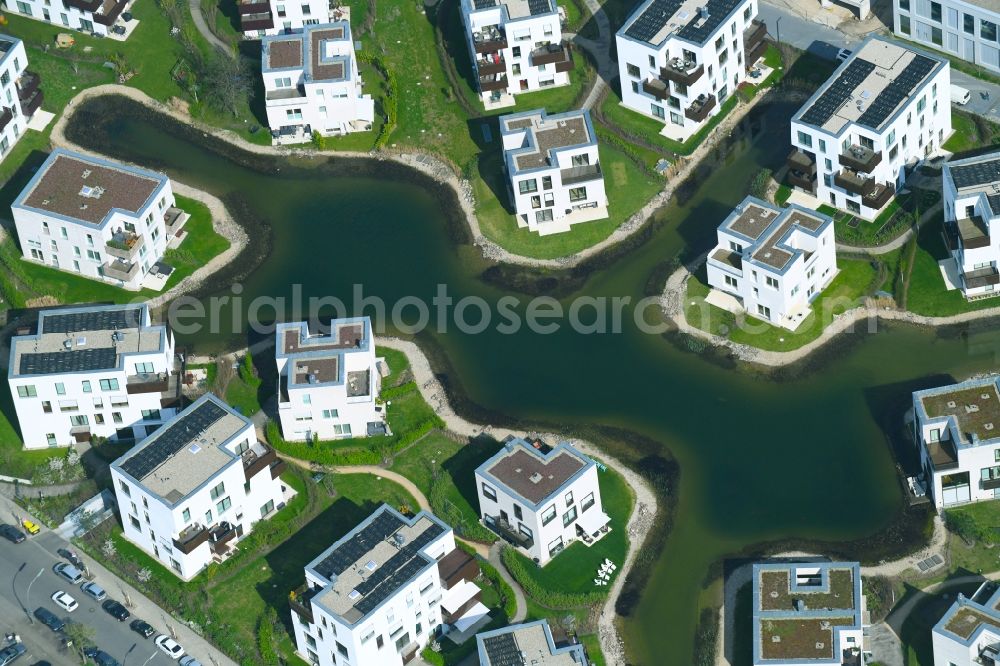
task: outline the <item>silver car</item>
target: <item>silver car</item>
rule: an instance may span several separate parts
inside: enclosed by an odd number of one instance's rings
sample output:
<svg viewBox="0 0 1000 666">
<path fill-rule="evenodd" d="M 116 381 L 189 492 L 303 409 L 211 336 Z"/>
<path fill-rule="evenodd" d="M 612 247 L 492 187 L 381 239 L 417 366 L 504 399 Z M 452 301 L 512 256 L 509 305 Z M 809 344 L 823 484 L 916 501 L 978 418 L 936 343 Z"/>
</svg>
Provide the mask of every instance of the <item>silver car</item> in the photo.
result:
<svg viewBox="0 0 1000 666">
<path fill-rule="evenodd" d="M 101 587 L 95 583 L 91 582 L 88 582 L 81 585 L 81 590 L 94 599 L 99 602 L 104 601 L 107 597 L 106 591 Z"/>
</svg>

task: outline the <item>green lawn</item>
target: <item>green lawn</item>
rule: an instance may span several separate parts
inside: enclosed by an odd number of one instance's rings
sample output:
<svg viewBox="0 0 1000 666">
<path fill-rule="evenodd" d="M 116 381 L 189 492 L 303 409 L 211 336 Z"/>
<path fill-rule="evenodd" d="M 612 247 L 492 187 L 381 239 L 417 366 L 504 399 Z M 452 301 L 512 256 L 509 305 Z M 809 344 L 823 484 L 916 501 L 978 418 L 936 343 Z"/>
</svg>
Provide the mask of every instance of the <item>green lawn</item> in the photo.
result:
<svg viewBox="0 0 1000 666">
<path fill-rule="evenodd" d="M 780 184 L 776 192 L 774 198 L 776 204 L 783 206 L 787 203 L 792 191 L 790 187 L 784 184 Z"/>
<path fill-rule="evenodd" d="M 492 439 L 481 438 L 468 443 L 459 443 L 439 431 L 433 431 L 393 458 L 392 470 L 403 475 L 414 483 L 428 498 L 434 512 L 454 528 L 458 535 L 481 542 L 491 543 L 497 539 L 494 534 L 479 523 L 479 511 L 474 472 L 476 468 L 494 454 L 500 445 Z"/>
<path fill-rule="evenodd" d="M 67 449 L 63 448 L 32 451 L 23 451 L 23 442 L 16 425 L 16 416 L 9 386 L 0 387 L 0 473 L 20 478 L 31 479 L 36 469 L 41 468 L 48 464 L 50 458 L 66 456 Z"/>
<path fill-rule="evenodd" d="M 742 314 L 738 316 L 706 303 L 704 298 L 711 292 L 706 282 L 706 271 L 703 265 L 689 281 L 685 306 L 685 318 L 689 324 L 715 335 L 722 335 L 738 343 L 770 351 L 786 351 L 796 349 L 817 338 L 825 327 L 832 323 L 834 316 L 860 304 L 865 296 L 872 291 L 877 274 L 869 261 L 839 258 L 838 265 L 840 272 L 811 306 L 812 312 L 794 332 L 768 324 L 754 318 Z"/>
<path fill-rule="evenodd" d="M 834 219 L 836 241 L 858 246 L 873 246 L 887 243 L 900 236 L 916 223 L 917 218 L 935 206 L 942 198 L 937 190 L 914 189 L 909 192 L 893 199 L 874 220 L 869 221 L 845 211 L 837 209 L 827 204 L 822 204 L 818 210 Z"/>
<path fill-rule="evenodd" d="M 593 581 L 597 576 L 597 571 L 607 557 L 620 567 L 623 562 L 628 549 L 626 526 L 633 507 L 634 501 L 631 491 L 624 479 L 616 472 L 610 470 L 598 472 L 603 509 L 611 519 L 612 531 L 589 547 L 581 541 L 575 541 L 543 567 L 539 567 L 522 554 L 515 552 L 514 557 L 522 562 L 523 570 L 533 583 L 545 591 L 554 593 L 589 594 L 597 591 L 606 592 L 609 587 L 596 587 Z M 544 603 L 543 599 L 535 599 L 540 603 Z"/>
<path fill-rule="evenodd" d="M 959 152 L 982 146 L 982 141 L 976 123 L 971 115 L 953 109 L 952 114 L 952 128 L 954 131 L 953 135 L 941 146 L 946 150 L 954 152 Z"/>
<path fill-rule="evenodd" d="M 506 202 L 507 197 L 499 154 L 486 156 L 479 170 L 488 176 L 490 183 L 477 179 L 474 184 L 478 205 L 477 213 L 483 234 L 506 249 L 517 254 L 543 259 L 555 258 L 574 254 L 603 240 L 651 199 L 662 186 L 662 179 L 649 174 L 618 149 L 603 143 L 598 147 L 609 203 L 609 218 L 575 225 L 567 232 L 543 236 L 518 226 L 513 215 L 497 197 L 499 191 Z"/>
<path fill-rule="evenodd" d="M 412 373 L 410 370 L 409 360 L 403 352 L 393 348 L 381 346 L 376 349 L 376 356 L 383 357 L 389 369 L 389 375 L 382 379 L 382 389 L 385 390 L 399 385 L 407 381 L 412 380 Z"/>
</svg>

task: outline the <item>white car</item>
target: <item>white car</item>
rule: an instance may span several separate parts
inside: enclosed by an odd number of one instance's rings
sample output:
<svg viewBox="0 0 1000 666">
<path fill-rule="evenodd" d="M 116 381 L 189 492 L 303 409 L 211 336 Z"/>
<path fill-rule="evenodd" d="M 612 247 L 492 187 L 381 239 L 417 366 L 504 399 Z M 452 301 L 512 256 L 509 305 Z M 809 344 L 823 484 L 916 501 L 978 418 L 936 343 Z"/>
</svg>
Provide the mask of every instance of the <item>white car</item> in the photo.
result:
<svg viewBox="0 0 1000 666">
<path fill-rule="evenodd" d="M 78 608 L 78 604 L 76 600 L 66 592 L 60 590 L 56 592 L 51 596 L 51 600 L 59 607 L 68 612 L 72 612 Z"/>
<path fill-rule="evenodd" d="M 175 641 L 167 635 L 160 635 L 155 639 L 155 643 L 159 649 L 172 659 L 176 660 L 184 655 L 184 649 Z"/>
</svg>

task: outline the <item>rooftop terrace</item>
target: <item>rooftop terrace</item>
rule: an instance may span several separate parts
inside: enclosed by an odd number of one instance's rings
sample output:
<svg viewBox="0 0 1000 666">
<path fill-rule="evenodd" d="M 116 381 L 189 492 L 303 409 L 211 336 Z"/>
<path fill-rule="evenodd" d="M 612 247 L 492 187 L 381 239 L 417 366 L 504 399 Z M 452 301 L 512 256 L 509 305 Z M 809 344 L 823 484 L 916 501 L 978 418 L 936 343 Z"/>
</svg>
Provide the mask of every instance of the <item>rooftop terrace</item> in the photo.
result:
<svg viewBox="0 0 1000 666">
<path fill-rule="evenodd" d="M 778 270 L 783 269 L 794 256 L 794 247 L 789 244 L 788 236 L 794 229 L 798 228 L 813 232 L 820 230 L 830 220 L 797 208 L 779 209 L 763 202 L 758 203 L 748 198 L 736 208 L 729 218 L 721 224 L 721 228 L 738 234 L 749 239 L 752 244 L 745 249 L 755 261 Z"/>
<path fill-rule="evenodd" d="M 552 13 L 556 11 L 552 0 L 472 0 L 472 6 L 476 11 L 502 6 L 506 9 L 508 17 L 513 20 Z"/>
<path fill-rule="evenodd" d="M 707 42 L 740 4 L 740 0 L 647 0 L 629 18 L 619 33 L 635 40 L 657 46 L 669 37 L 674 36 L 699 45 Z"/>
<path fill-rule="evenodd" d="M 960 385 L 952 390 L 918 392 L 918 397 L 929 418 L 951 417 L 956 422 L 962 444 L 972 444 L 974 435 L 978 440 L 987 440 L 1000 436 L 1000 397 L 994 380 L 987 380 L 972 386 Z"/>
<path fill-rule="evenodd" d="M 534 666 L 588 666 L 581 646 L 555 647 L 547 622 L 533 622 L 508 627 L 477 636 L 481 666 L 523 666 L 527 664 Z"/>
<path fill-rule="evenodd" d="M 849 568 L 830 569 L 829 576 L 829 589 L 819 588 L 818 578 L 800 581 L 795 591 L 791 591 L 791 572 L 787 570 L 762 570 L 759 577 L 761 610 L 795 610 L 797 601 L 802 601 L 809 610 L 851 610 L 855 609 L 853 569 Z M 816 581 L 816 589 L 809 590 L 810 581 Z"/>
<path fill-rule="evenodd" d="M 514 154 L 514 164 L 517 171 L 523 171 L 556 165 L 555 151 L 590 144 L 595 140 L 591 133 L 589 125 L 589 115 L 586 111 L 572 112 L 549 118 L 543 110 L 538 110 L 527 116 L 506 116 L 501 119 L 504 133 L 525 132 L 525 136 L 521 146 L 510 151 Z"/>
<path fill-rule="evenodd" d="M 310 352 L 348 350 L 361 348 L 366 340 L 366 321 L 353 321 L 349 322 L 333 321 L 329 332 L 323 333 L 309 333 L 307 323 L 302 322 L 282 328 L 280 336 L 282 353 L 288 355 Z"/>
</svg>

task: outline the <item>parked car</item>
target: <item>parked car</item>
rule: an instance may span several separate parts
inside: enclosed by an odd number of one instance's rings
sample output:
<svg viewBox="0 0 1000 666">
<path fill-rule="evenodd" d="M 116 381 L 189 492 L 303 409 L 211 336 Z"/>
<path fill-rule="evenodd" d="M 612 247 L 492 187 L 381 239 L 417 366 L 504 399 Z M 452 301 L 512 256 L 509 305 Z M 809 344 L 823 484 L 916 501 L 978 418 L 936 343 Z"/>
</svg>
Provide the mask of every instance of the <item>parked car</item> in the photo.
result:
<svg viewBox="0 0 1000 666">
<path fill-rule="evenodd" d="M 53 571 L 58 575 L 75 585 L 80 583 L 83 579 L 82 573 L 75 567 L 66 563 L 59 563 L 54 566 Z"/>
<path fill-rule="evenodd" d="M 15 642 L 0 650 L 0 666 L 7 666 L 26 653 L 26 649 L 22 642 Z"/>
<path fill-rule="evenodd" d="M 65 627 L 65 622 L 54 613 L 44 607 L 38 607 L 33 613 L 36 619 L 37 619 L 53 631 L 56 632 L 61 632 Z"/>
<path fill-rule="evenodd" d="M 0 535 L 15 544 L 21 543 L 26 540 L 26 535 L 14 526 L 7 524 L 0 524 Z"/>
<path fill-rule="evenodd" d="M 82 560 L 75 551 L 70 550 L 63 548 L 57 549 L 57 554 L 70 562 L 75 567 L 80 570 L 84 569 L 84 564 Z"/>
<path fill-rule="evenodd" d="M 115 659 L 109 654 L 95 647 L 88 647 L 83 650 L 85 656 L 94 661 L 93 662 L 99 666 L 120 666 L 116 659 Z"/>
<path fill-rule="evenodd" d="M 106 612 L 119 621 L 124 621 L 130 617 L 130 612 L 119 602 L 112 599 L 107 599 L 102 605 L 102 607 Z"/>
<path fill-rule="evenodd" d="M 25 518 L 20 521 L 22 526 L 29 534 L 34 535 L 38 534 L 40 531 L 40 527 L 35 523 L 27 518 Z"/>
<path fill-rule="evenodd" d="M 167 635 L 159 635 L 154 641 L 159 649 L 172 659 L 176 660 L 184 655 L 184 650 L 179 644 Z"/>
<path fill-rule="evenodd" d="M 78 603 L 71 595 L 61 590 L 56 592 L 52 595 L 51 600 L 59 607 L 68 612 L 72 612 L 79 607 Z"/>
<path fill-rule="evenodd" d="M 135 619 L 129 624 L 130 628 L 144 638 L 150 638 L 155 632 L 154 628 L 148 623 L 140 619 Z"/>
<path fill-rule="evenodd" d="M 104 601 L 107 597 L 106 591 L 101 587 L 95 583 L 91 582 L 88 582 L 81 585 L 81 590 L 99 602 Z"/>
<path fill-rule="evenodd" d="M 179 666 L 202 666 L 201 662 L 193 657 L 188 655 L 183 657 L 179 660 Z"/>
</svg>

